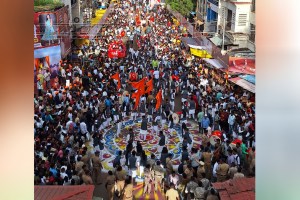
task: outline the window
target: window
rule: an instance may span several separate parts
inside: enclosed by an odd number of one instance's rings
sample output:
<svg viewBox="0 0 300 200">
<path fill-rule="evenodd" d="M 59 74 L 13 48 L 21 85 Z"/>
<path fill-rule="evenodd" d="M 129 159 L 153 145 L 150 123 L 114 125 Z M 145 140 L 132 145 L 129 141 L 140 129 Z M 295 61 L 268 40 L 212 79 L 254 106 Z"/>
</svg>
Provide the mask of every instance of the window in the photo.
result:
<svg viewBox="0 0 300 200">
<path fill-rule="evenodd" d="M 251 9 L 252 12 L 255 12 L 255 0 L 252 0 L 252 4 Z"/>
<path fill-rule="evenodd" d="M 71 5 L 73 5 L 77 3 L 77 0 L 71 0 Z"/>
<path fill-rule="evenodd" d="M 256 25 L 250 24 L 250 33 L 249 40 L 254 43 L 255 43 L 255 26 Z"/>
<path fill-rule="evenodd" d="M 226 30 L 231 30 L 232 20 L 232 14 L 233 16 L 232 10 L 230 10 L 228 9 L 227 15 L 227 19 Z"/>
<path fill-rule="evenodd" d="M 247 20 L 247 14 L 239 14 L 238 21 L 238 26 L 246 26 Z"/>
</svg>

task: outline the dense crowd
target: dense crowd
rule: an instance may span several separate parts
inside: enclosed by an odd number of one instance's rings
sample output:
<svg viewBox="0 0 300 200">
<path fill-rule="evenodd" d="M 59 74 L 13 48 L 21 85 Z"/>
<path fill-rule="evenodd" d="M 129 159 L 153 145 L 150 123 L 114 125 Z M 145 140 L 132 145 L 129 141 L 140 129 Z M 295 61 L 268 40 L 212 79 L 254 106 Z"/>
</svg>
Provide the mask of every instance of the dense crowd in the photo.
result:
<svg viewBox="0 0 300 200">
<path fill-rule="evenodd" d="M 166 8 L 157 5 L 152 11 L 141 1 L 122 1 L 122 4 L 116 4 L 106 20 L 106 24 L 101 30 L 97 38 L 79 47 L 82 55 L 81 62 L 75 63 L 65 59 L 60 62 L 58 75 L 53 82 L 46 78 L 49 71 L 39 70 L 37 77 L 38 92 L 34 96 L 34 165 L 35 185 L 56 185 L 105 184 L 108 191 L 109 199 L 113 199 L 115 192 L 123 199 L 132 199 L 132 192 L 136 177 L 144 179 L 144 194 L 161 189 L 169 199 L 183 198 L 206 199 L 218 199 L 218 193 L 210 183 L 220 181 L 254 175 L 255 171 L 255 110 L 254 95 L 227 82 L 224 77 L 224 72 L 209 66 L 200 58 L 194 57 L 189 54 L 181 39 L 186 33 L 185 27 L 174 25 L 173 18 Z M 147 132 L 147 124 L 151 124 L 152 133 L 159 135 L 159 158 L 152 154 L 148 158 L 140 142 L 136 141 L 132 128 L 128 133 L 126 150 L 119 152 L 113 162 L 113 169 L 109 170 L 107 180 L 102 180 L 103 173 L 102 156 L 105 141 L 103 135 L 112 125 L 117 125 L 118 129 L 115 134 L 119 134 L 124 119 L 129 117 L 135 120 L 141 116 L 141 136 L 143 140 L 143 130 Z M 173 166 L 172 157 L 165 145 L 169 142 L 161 127 L 167 126 L 171 130 L 175 124 L 181 126 L 182 157 L 179 166 Z M 131 85 L 134 72 L 138 82 L 146 77 L 148 81 L 153 80 L 153 90 L 142 95 L 137 108 L 135 108 L 135 99 L 131 98 L 134 93 L 139 92 Z M 107 57 L 108 44 L 117 40 L 123 40 L 127 47 L 127 56 L 121 59 L 111 59 Z M 200 148 L 195 148 L 187 126 L 188 120 L 198 123 L 202 143 Z M 210 135 L 217 130 L 222 131 L 222 137 L 213 144 L 209 141 Z M 156 94 L 162 91 L 162 102 L 158 110 L 155 109 L 157 102 Z M 119 90 L 117 80 L 110 76 L 119 73 L 121 85 Z M 242 141 L 233 146 L 229 144 L 237 138 Z M 180 117 L 179 123 L 175 122 L 174 112 Z M 181 104 L 175 103 L 175 98 L 180 98 Z M 124 30 L 126 34 L 124 38 L 120 36 Z M 92 149 L 87 145 L 92 143 Z"/>
</svg>

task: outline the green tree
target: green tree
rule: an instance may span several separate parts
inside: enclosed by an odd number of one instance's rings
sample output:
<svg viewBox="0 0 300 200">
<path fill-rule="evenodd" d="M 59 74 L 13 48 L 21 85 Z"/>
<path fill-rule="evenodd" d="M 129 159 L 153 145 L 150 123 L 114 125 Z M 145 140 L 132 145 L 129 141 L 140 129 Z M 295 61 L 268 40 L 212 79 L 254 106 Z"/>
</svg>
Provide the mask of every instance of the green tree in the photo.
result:
<svg viewBox="0 0 300 200">
<path fill-rule="evenodd" d="M 172 9 L 179 12 L 180 13 L 185 16 L 188 16 L 191 11 L 193 11 L 196 6 L 196 0 L 166 0 L 166 3 L 169 4 Z"/>
</svg>

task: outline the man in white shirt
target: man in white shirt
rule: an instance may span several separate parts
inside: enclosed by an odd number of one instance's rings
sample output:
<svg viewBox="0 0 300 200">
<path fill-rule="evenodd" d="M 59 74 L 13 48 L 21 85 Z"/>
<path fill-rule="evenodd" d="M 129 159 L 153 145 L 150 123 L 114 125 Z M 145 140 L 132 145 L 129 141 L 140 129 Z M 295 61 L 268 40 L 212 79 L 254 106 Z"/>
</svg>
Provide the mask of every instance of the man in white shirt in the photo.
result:
<svg viewBox="0 0 300 200">
<path fill-rule="evenodd" d="M 157 70 L 156 69 L 153 73 L 155 79 L 158 80 L 159 78 L 159 71 Z"/>
<path fill-rule="evenodd" d="M 80 130 L 82 134 L 84 134 L 88 132 L 86 123 L 83 121 L 80 123 Z"/>
<path fill-rule="evenodd" d="M 173 183 L 175 187 L 176 190 L 178 187 L 179 180 L 179 176 L 174 172 L 176 171 L 173 171 L 172 174 L 170 174 L 168 178 L 169 178 L 169 184 Z"/>
<path fill-rule="evenodd" d="M 218 162 L 220 161 L 215 162 L 215 163 L 213 167 L 213 179 L 216 180 L 217 180 L 217 170 L 219 163 Z"/>
</svg>

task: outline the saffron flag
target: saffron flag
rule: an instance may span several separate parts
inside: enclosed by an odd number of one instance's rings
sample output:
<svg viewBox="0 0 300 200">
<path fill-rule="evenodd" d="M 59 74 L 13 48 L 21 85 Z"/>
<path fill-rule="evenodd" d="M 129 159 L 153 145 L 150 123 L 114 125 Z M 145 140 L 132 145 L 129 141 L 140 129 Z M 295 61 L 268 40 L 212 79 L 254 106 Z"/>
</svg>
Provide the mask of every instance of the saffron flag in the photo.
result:
<svg viewBox="0 0 300 200">
<path fill-rule="evenodd" d="M 121 83 L 119 75 L 119 72 L 117 72 L 117 73 L 111 76 L 111 78 L 118 81 L 117 91 L 118 90 L 121 88 Z"/>
<path fill-rule="evenodd" d="M 145 86 L 145 84 L 146 78 L 144 77 L 143 79 L 137 82 L 129 82 L 132 86 L 132 87 L 136 89 L 140 89 L 144 90 Z"/>
<path fill-rule="evenodd" d="M 146 82 L 147 90 L 146 89 L 145 93 L 150 93 L 153 89 L 153 79 L 150 80 Z"/>
<path fill-rule="evenodd" d="M 157 100 L 156 105 L 156 110 L 158 110 L 161 105 L 162 101 L 162 90 L 160 89 L 156 96 L 156 102 Z"/>
</svg>

